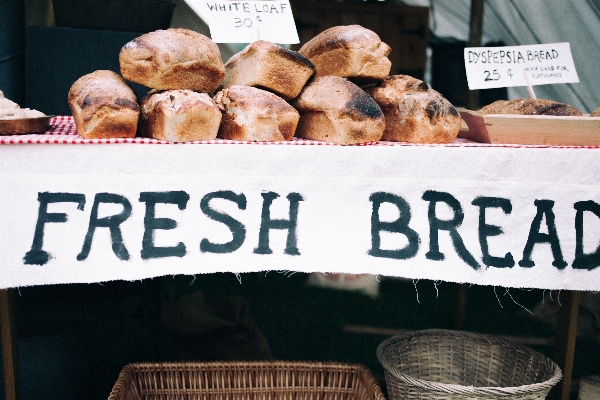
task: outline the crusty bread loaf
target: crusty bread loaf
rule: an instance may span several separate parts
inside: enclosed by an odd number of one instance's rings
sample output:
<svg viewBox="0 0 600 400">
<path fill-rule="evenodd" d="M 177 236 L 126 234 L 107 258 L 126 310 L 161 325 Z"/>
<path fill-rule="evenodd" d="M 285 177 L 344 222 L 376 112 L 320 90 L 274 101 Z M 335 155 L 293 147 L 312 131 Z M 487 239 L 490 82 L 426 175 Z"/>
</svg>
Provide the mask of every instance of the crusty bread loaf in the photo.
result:
<svg viewBox="0 0 600 400">
<path fill-rule="evenodd" d="M 379 141 L 385 128 L 385 120 L 381 109 L 373 99 L 363 90 L 345 78 L 334 76 L 317 77 L 305 87 L 294 103 L 301 116 L 296 136 L 307 139 L 332 142 L 345 145 Z"/>
<path fill-rule="evenodd" d="M 156 92 L 152 91 L 141 100 L 141 113 L 142 130 L 145 136 L 161 140 L 180 142 L 208 140 L 216 139 L 222 116 L 221 112 L 212 99 L 208 94 L 195 92 L 188 90 L 170 90 L 168 91 Z"/>
<path fill-rule="evenodd" d="M 394 75 L 387 78 L 376 87 L 372 88 L 368 91 L 373 98 L 381 107 L 385 116 L 386 126 L 381 140 L 388 141 L 419 143 L 450 143 L 455 140 L 460 129 L 462 119 L 452 104 L 439 93 L 429 88 L 427 84 L 420 80 L 406 75 Z"/>
<path fill-rule="evenodd" d="M 592 112 L 590 115 L 592 117 L 600 117 L 600 107 L 597 108 L 593 111 Z"/>
<path fill-rule="evenodd" d="M 264 141 L 290 141 L 294 135 L 299 119 L 299 113 L 283 99 L 273 93 L 258 88 L 247 86 L 235 85 L 218 92 L 214 97 L 214 101 L 221 110 L 223 115 L 218 137 L 231 140 Z"/>
<path fill-rule="evenodd" d="M 225 71 L 218 46 L 209 38 L 199 33 L 186 29 L 175 29 L 159 30 L 142 35 L 124 45 L 119 54 L 120 70 L 123 77 L 127 80 L 141 84 L 153 89 L 165 90 L 176 89 L 187 89 L 200 92 L 214 92 L 219 86 L 225 75 Z"/>
<path fill-rule="evenodd" d="M 135 93 L 119 75 L 114 72 L 106 70 L 99 70 L 92 73 L 82 76 L 72 85 L 68 94 L 68 103 L 79 135 L 85 138 L 126 138 L 135 136 L 140 112 Z"/>
<path fill-rule="evenodd" d="M 225 64 L 226 76 L 223 82 L 225 88 L 235 85 L 241 85 L 258 87 L 270 90 L 287 100 L 296 98 L 308 80 L 315 73 L 315 67 L 307 58 L 296 52 L 267 41 L 259 40 L 250 44 L 240 52 L 231 57 Z"/>
<path fill-rule="evenodd" d="M 551 100 L 541 99 L 516 99 L 512 100 L 499 100 L 492 103 L 481 108 L 479 112 L 483 114 L 505 114 L 528 115 L 540 115 L 563 116 L 582 116 L 581 112 L 575 108 L 567 104 Z"/>
<path fill-rule="evenodd" d="M 300 48 L 299 52 L 310 60 L 316 66 L 316 77 L 331 75 L 345 77 L 360 83 L 372 80 L 382 80 L 390 74 L 391 62 L 387 57 L 392 50 L 387 44 L 382 42 L 376 33 L 359 25 L 332 27 L 315 36 Z"/>
</svg>

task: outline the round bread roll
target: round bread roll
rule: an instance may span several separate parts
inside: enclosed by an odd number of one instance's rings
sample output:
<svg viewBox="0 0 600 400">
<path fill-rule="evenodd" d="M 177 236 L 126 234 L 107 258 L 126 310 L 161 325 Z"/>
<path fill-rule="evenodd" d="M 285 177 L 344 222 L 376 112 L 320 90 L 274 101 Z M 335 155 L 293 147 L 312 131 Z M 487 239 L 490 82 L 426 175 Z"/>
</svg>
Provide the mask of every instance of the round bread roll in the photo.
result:
<svg viewBox="0 0 600 400">
<path fill-rule="evenodd" d="M 268 91 L 248 86 L 235 85 L 218 92 L 214 97 L 215 102 L 222 112 L 222 119 L 218 137 L 231 140 L 260 141 L 288 141 L 292 139 L 298 125 L 299 113 L 282 98 Z"/>
<path fill-rule="evenodd" d="M 305 87 L 293 104 L 302 113 L 297 131 L 297 136 L 304 139 L 324 141 L 345 145 L 380 141 L 385 127 L 385 120 L 381 109 L 375 101 L 364 91 L 356 85 L 345 78 L 334 76 L 317 77 Z"/>
<path fill-rule="evenodd" d="M 68 102 L 79 135 L 85 138 L 130 138 L 136 135 L 138 121 L 140 111 L 135 93 L 119 75 L 112 71 L 106 70 L 99 70 L 92 73 L 82 76 L 72 85 L 68 94 Z"/>
<path fill-rule="evenodd" d="M 307 58 L 296 52 L 267 41 L 259 40 L 250 44 L 240 52 L 231 57 L 225 64 L 226 76 L 222 84 L 225 88 L 235 85 L 241 85 L 258 87 L 270 90 L 287 100 L 296 98 L 308 80 L 315 73 L 315 67 Z"/>
<path fill-rule="evenodd" d="M 212 99 L 208 94 L 195 92 L 188 90 L 171 90 L 160 92 L 151 92 L 141 100 L 141 115 L 142 129 L 145 136 L 161 140 L 176 142 L 182 142 L 208 140 L 216 139 L 222 116 L 221 112 Z"/>
<path fill-rule="evenodd" d="M 600 117 L 600 107 L 599 107 L 595 109 L 590 115 L 592 117 Z"/>
<path fill-rule="evenodd" d="M 456 138 L 459 132 L 462 120 L 458 112 L 449 101 L 439 93 L 429 88 L 427 84 L 420 80 L 406 75 L 394 75 L 387 78 L 375 88 L 371 88 L 369 92 L 373 98 L 381 107 L 385 116 L 386 126 L 381 140 L 388 141 L 418 143 L 452 143 Z"/>
<path fill-rule="evenodd" d="M 539 99 L 516 99 L 512 100 L 499 100 L 492 103 L 481 108 L 479 112 L 483 114 L 504 114 L 527 115 L 539 115 L 562 116 L 582 116 L 581 112 L 575 108 L 567 104 L 551 100 Z"/>
<path fill-rule="evenodd" d="M 219 86 L 225 75 L 225 71 L 218 46 L 209 38 L 197 32 L 181 28 L 175 29 L 159 30 L 142 35 L 124 45 L 119 53 L 120 70 L 123 77 L 127 80 L 141 84 L 153 89 L 163 90 L 180 89 L 186 89 L 201 92 L 214 92 Z"/>
<path fill-rule="evenodd" d="M 299 52 L 307 58 L 316 66 L 316 77 L 331 75 L 345 77 L 359 83 L 375 80 L 382 80 L 390 74 L 391 62 L 387 57 L 392 49 L 378 37 L 376 33 L 359 25 L 331 27 L 314 37 L 300 48 Z"/>
</svg>

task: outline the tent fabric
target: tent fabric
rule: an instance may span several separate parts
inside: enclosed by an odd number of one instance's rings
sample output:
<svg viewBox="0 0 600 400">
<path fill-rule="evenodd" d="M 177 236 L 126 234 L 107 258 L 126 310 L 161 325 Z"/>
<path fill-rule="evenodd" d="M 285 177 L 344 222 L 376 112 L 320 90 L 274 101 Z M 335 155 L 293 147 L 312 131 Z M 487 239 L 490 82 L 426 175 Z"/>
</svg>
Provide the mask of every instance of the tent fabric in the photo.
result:
<svg viewBox="0 0 600 400">
<path fill-rule="evenodd" d="M 584 113 L 588 113 L 600 106 L 600 28 L 600 2 L 596 0 L 581 0 L 574 2 L 567 2 L 559 0 L 530 0 L 526 1 L 508 0 L 485 0 L 484 5 L 484 15 L 482 43 L 502 41 L 509 46 L 564 42 L 569 42 L 580 82 L 576 83 L 534 86 L 536 97 L 564 102 L 578 108 Z M 430 0 L 406 0 L 404 4 L 431 7 L 430 30 L 436 36 L 468 41 L 469 32 L 470 0 L 454 0 L 450 1 Z M 526 87 L 508 88 L 509 99 L 529 97 Z"/>
</svg>

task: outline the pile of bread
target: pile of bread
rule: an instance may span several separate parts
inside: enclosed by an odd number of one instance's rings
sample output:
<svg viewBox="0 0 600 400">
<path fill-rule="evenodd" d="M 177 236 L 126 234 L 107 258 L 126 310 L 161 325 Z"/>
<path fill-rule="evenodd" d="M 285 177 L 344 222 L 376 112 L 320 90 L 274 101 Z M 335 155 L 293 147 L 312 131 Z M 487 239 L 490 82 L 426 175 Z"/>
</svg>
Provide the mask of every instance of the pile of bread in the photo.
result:
<svg viewBox="0 0 600 400">
<path fill-rule="evenodd" d="M 223 139 L 255 141 L 287 141 L 294 137 L 345 144 L 355 144 L 382 140 L 424 143 L 448 143 L 455 140 L 461 125 L 461 117 L 454 107 L 441 95 L 416 78 L 404 75 L 390 75 L 391 63 L 387 57 L 391 50 L 375 33 L 358 25 L 332 27 L 316 36 L 296 52 L 267 41 L 255 41 L 224 63 L 215 43 L 199 33 L 184 29 L 166 29 L 145 34 L 124 45 L 119 54 L 120 74 L 109 71 L 96 71 L 77 80 L 70 89 L 68 101 L 79 134 L 85 138 L 132 137 L 139 135 L 170 141 L 189 141 Z M 138 83 L 152 89 L 144 97 L 138 100 L 126 81 Z"/>
</svg>

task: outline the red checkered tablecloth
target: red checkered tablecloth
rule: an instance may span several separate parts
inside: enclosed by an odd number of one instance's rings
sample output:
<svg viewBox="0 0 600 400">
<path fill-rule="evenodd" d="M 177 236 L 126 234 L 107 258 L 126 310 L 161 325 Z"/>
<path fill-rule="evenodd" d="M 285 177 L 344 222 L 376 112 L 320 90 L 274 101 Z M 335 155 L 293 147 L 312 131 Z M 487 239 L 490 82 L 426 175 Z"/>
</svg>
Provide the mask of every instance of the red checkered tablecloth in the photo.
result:
<svg viewBox="0 0 600 400">
<path fill-rule="evenodd" d="M 94 139 L 84 139 L 78 135 L 72 116 L 56 116 L 51 119 L 50 124 L 50 128 L 45 132 L 37 134 L 9 135 L 0 135 L 0 144 L 105 144 L 128 143 L 151 144 L 241 144 L 264 145 L 296 145 L 339 146 L 335 143 L 300 139 L 295 138 L 290 141 L 258 142 L 217 139 L 213 140 L 178 143 L 140 137 L 130 138 Z M 358 146 L 413 146 L 415 144 L 390 142 L 373 142 L 361 144 Z M 453 144 L 441 146 L 447 146 L 471 144 L 477 145 L 479 144 L 462 139 L 457 139 Z"/>
</svg>

